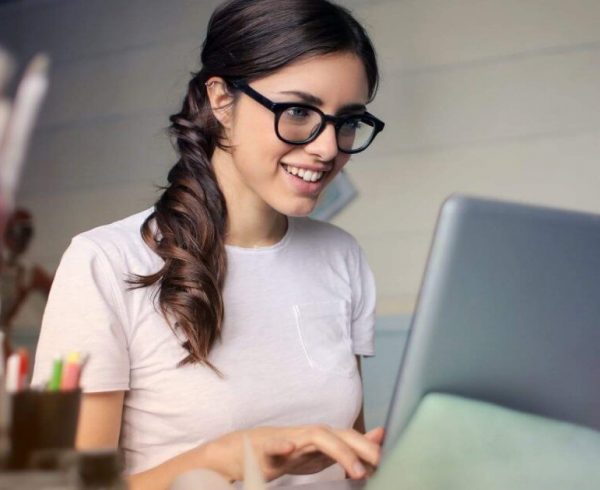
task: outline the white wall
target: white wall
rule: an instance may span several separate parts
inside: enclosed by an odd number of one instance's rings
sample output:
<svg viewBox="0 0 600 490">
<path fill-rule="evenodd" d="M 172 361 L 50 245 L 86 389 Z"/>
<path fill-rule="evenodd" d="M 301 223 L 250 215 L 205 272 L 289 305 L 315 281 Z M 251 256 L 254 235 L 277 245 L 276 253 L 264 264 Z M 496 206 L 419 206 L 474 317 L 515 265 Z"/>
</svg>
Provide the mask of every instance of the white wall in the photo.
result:
<svg viewBox="0 0 600 490">
<path fill-rule="evenodd" d="M 372 2 L 354 2 L 357 14 L 369 25 L 380 54 L 384 72 L 383 86 L 372 110 L 389 123 L 373 151 L 349 169 L 363 197 L 335 222 L 355 233 L 368 252 L 378 280 L 380 313 L 412 312 L 439 205 L 447 195 L 457 191 L 597 212 L 600 208 L 600 2 L 593 0 L 389 0 Z"/>
<path fill-rule="evenodd" d="M 388 124 L 372 149 L 355 159 L 347 168 L 361 195 L 334 221 L 356 235 L 365 248 L 375 272 L 379 290 L 379 312 L 385 314 L 412 312 L 438 209 L 445 196 L 457 191 L 600 212 L 600 3 L 596 0 L 344 0 L 368 26 L 378 49 L 383 73 L 381 91 L 371 110 Z M 70 237 L 81 230 L 119 218 L 150 205 L 157 195 L 151 186 L 162 183 L 175 157 L 163 132 L 168 116 L 178 108 L 190 71 L 195 68 L 208 17 L 217 1 L 167 0 L 25 0 L 0 6 L 0 38 L 25 57 L 42 48 L 49 51 L 54 61 L 51 91 L 33 143 L 21 195 L 21 202 L 35 211 L 38 235 L 31 257 L 54 269 Z"/>
<path fill-rule="evenodd" d="M 36 221 L 37 236 L 31 256 L 51 269 L 55 268 L 70 237 L 80 231 L 124 216 L 149 206 L 157 196 L 153 186 L 164 184 L 167 170 L 176 159 L 163 129 L 168 125 L 167 117 L 177 109 L 190 71 L 195 68 L 208 17 L 218 2 L 103 0 L 25 0 L 0 7 L 0 41 L 5 31 L 24 59 L 40 49 L 50 52 L 53 62 L 51 88 L 31 149 L 20 196 L 21 202 L 33 210 Z"/>
</svg>

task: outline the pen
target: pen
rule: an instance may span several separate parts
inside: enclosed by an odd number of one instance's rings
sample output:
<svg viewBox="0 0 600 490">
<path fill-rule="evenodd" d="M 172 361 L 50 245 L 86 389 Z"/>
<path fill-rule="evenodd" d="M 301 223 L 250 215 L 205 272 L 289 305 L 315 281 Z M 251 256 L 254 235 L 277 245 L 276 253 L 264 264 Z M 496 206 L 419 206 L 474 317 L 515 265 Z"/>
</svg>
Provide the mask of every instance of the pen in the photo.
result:
<svg viewBox="0 0 600 490">
<path fill-rule="evenodd" d="M 15 353 L 10 355 L 7 362 L 6 373 L 6 391 L 9 393 L 16 393 L 19 389 L 19 383 L 20 373 L 21 359 L 19 353 Z"/>
<path fill-rule="evenodd" d="M 5 373 L 5 366 L 4 347 L 4 340 L 5 336 L 4 332 L 0 331 L 0 377 L 3 377 Z M 0 133 L 1 135 L 1 130 Z"/>
<path fill-rule="evenodd" d="M 27 379 L 29 367 L 29 357 L 28 352 L 24 349 L 18 349 L 19 361 L 19 366 L 18 389 L 19 391 L 23 390 L 27 388 Z"/>
<path fill-rule="evenodd" d="M 56 356 L 53 361 L 51 378 L 48 384 L 48 391 L 58 391 L 61 386 L 61 381 L 63 369 L 63 362 L 61 356 Z"/>
<path fill-rule="evenodd" d="M 0 332 L 0 455 L 5 455 L 8 451 L 10 447 L 9 432 L 9 425 L 11 417 L 11 409 L 9 397 L 6 390 L 5 378 L 6 374 L 4 352 L 4 332 Z"/>
<path fill-rule="evenodd" d="M 77 352 L 73 352 L 67 356 L 67 360 L 62 373 L 62 377 L 60 385 L 60 390 L 63 391 L 73 390 L 78 387 L 81 370 L 81 355 Z"/>
</svg>

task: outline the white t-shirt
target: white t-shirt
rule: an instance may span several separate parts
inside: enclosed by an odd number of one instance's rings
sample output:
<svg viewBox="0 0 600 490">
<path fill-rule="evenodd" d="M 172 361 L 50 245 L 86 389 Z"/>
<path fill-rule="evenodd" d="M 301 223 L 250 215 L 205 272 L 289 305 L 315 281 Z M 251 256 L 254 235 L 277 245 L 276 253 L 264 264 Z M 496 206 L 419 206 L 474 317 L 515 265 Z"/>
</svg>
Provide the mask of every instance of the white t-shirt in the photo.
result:
<svg viewBox="0 0 600 490">
<path fill-rule="evenodd" d="M 222 372 L 222 379 L 209 368 L 198 365 L 176 366 L 187 354 L 180 331 L 175 334 L 157 308 L 156 287 L 132 289 L 126 281 L 132 274 L 147 275 L 160 269 L 162 261 L 144 242 L 139 231 L 150 210 L 75 236 L 60 262 L 46 308 L 36 355 L 33 384 L 43 384 L 49 377 L 53 356 L 76 350 L 90 355 L 81 378 L 84 393 L 125 390 L 120 446 L 125 454 L 127 474 L 142 472 L 198 445 L 232 431 L 259 426 L 281 426 L 319 423 L 337 427 L 352 427 L 362 404 L 362 389 L 354 355 L 373 356 L 375 292 L 374 278 L 361 249 L 353 237 L 335 226 L 306 218 L 288 218 L 288 229 L 283 239 L 273 246 L 251 249 L 226 245 L 228 268 L 223 294 L 225 311 L 222 340 L 213 347 L 208 360 Z M 340 467 L 334 466 L 317 475 L 281 478 L 277 481 L 286 484 L 344 477 Z"/>
</svg>

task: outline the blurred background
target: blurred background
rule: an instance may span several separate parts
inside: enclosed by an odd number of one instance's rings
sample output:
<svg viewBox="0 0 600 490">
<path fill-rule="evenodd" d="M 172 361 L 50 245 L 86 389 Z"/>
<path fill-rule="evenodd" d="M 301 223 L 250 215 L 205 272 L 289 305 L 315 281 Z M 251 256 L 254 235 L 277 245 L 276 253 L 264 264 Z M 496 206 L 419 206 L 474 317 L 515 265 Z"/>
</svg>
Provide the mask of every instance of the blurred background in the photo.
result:
<svg viewBox="0 0 600 490">
<path fill-rule="evenodd" d="M 365 363 L 367 425 L 382 423 L 419 288 L 439 207 L 448 195 L 459 192 L 600 213 L 600 2 L 596 0 L 346 0 L 338 2 L 350 8 L 368 29 L 378 50 L 382 73 L 380 92 L 369 110 L 388 123 L 370 150 L 351 160 L 346 170 L 359 195 L 332 221 L 356 236 L 368 255 L 378 286 L 378 357 Z M 46 51 L 52 59 L 51 86 L 30 150 L 18 203 L 30 211 L 35 235 L 22 260 L 52 275 L 71 237 L 86 229 L 115 220 L 151 206 L 175 157 L 164 131 L 170 114 L 178 109 L 190 72 L 198 69 L 199 52 L 208 19 L 218 0 L 5 0 L 0 2 L 0 42 L 14 54 L 20 67 L 37 51 Z M 45 298 L 41 289 L 30 294 L 13 320 L 16 342 L 34 345 Z"/>
</svg>

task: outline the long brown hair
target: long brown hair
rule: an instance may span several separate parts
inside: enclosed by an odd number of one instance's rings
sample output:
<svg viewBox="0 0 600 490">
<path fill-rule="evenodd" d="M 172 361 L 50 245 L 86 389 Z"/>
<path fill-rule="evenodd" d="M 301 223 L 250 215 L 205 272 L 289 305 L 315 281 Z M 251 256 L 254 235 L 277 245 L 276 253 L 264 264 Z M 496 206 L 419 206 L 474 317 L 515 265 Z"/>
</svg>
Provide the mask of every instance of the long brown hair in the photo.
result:
<svg viewBox="0 0 600 490">
<path fill-rule="evenodd" d="M 227 261 L 224 239 L 227 221 L 227 206 L 210 161 L 216 147 L 227 149 L 222 137 L 222 127 L 213 115 L 206 93 L 205 82 L 214 75 L 227 80 L 250 81 L 270 74 L 290 63 L 306 57 L 337 52 L 353 52 L 363 61 L 368 79 L 370 99 L 374 96 L 378 82 L 378 70 L 374 49 L 364 29 L 347 10 L 326 0 L 230 0 L 217 8 L 210 19 L 201 55 L 202 69 L 193 75 L 180 112 L 170 117 L 170 131 L 180 158 L 168 174 L 168 184 L 141 228 L 143 239 L 165 262 L 156 273 L 146 276 L 136 276 L 131 282 L 136 288 L 159 284 L 158 300 L 161 311 L 167 318 L 172 317 L 187 339 L 184 346 L 189 353 L 182 363 L 200 363 L 213 367 L 208 360 L 209 351 L 220 337 L 225 314 L 222 293 L 227 267 Z"/>
</svg>

